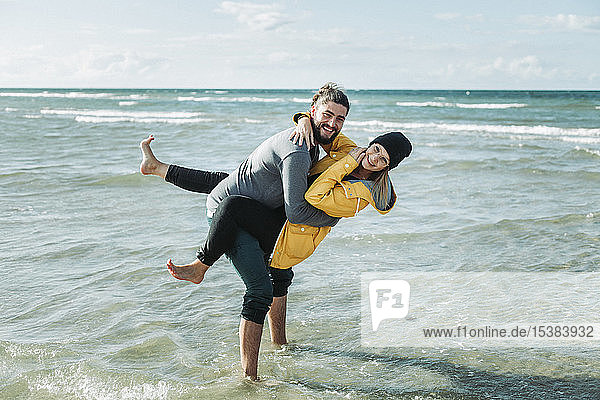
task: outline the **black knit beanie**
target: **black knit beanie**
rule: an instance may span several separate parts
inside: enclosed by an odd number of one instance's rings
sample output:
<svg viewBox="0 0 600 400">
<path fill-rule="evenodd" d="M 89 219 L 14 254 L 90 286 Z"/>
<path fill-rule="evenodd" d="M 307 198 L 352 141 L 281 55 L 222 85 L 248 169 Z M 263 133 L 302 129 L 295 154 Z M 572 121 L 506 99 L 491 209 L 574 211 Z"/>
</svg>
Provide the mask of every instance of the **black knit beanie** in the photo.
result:
<svg viewBox="0 0 600 400">
<path fill-rule="evenodd" d="M 412 150 L 412 146 L 409 140 L 400 132 L 390 132 L 379 136 L 372 141 L 369 145 L 370 146 L 375 143 L 382 145 L 386 150 L 390 157 L 389 169 L 395 168 L 403 159 L 409 156 Z"/>
</svg>

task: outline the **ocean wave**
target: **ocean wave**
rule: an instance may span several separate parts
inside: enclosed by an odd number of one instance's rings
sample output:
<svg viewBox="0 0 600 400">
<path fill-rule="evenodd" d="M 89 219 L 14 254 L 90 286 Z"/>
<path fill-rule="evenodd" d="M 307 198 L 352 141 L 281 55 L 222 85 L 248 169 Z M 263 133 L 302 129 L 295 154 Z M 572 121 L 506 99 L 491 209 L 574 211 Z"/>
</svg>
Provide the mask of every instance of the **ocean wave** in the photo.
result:
<svg viewBox="0 0 600 400">
<path fill-rule="evenodd" d="M 99 117 L 79 115 L 75 117 L 75 121 L 85 123 L 115 123 L 120 122 L 143 123 L 157 123 L 180 124 L 191 124 L 214 121 L 212 119 L 204 118 L 145 118 L 123 117 Z"/>
<path fill-rule="evenodd" d="M 7 107 L 3 110 L 6 112 L 13 112 L 18 111 L 18 109 L 9 107 Z"/>
<path fill-rule="evenodd" d="M 600 157 L 600 150 L 595 150 L 579 147 L 581 146 L 577 146 L 576 145 L 575 150 L 579 152 L 584 152 L 591 155 Z"/>
<path fill-rule="evenodd" d="M 184 101 L 207 102 L 265 102 L 269 103 L 276 102 L 284 102 L 285 100 L 281 98 L 273 98 L 251 97 L 202 97 L 184 96 L 180 96 L 176 99 L 179 101 Z"/>
<path fill-rule="evenodd" d="M 46 91 L 42 92 L 0 92 L 0 97 L 16 97 L 39 98 L 71 98 L 104 99 L 125 100 L 134 99 L 132 100 L 144 99 L 148 99 L 149 96 L 140 94 L 122 95 L 116 95 L 113 93 L 97 93 L 75 92 L 57 93 L 59 92 L 49 92 Z"/>
<path fill-rule="evenodd" d="M 138 100 L 148 99 L 151 97 L 147 95 L 136 94 L 132 94 L 130 95 L 124 95 L 126 96 L 120 95 L 109 98 L 116 100 L 129 100 L 127 99 Z"/>
<path fill-rule="evenodd" d="M 30 97 L 34 98 L 38 97 L 47 98 L 106 98 L 114 95 L 110 93 L 95 93 L 73 92 L 64 93 L 48 92 L 38 92 L 34 93 L 18 92 L 0 92 L 0 97 Z"/>
<path fill-rule="evenodd" d="M 396 105 L 406 107 L 452 107 L 456 108 L 477 109 L 499 109 L 518 108 L 527 107 L 527 104 L 517 103 L 485 103 L 477 104 L 461 103 L 439 102 L 397 102 Z"/>
<path fill-rule="evenodd" d="M 499 104 L 495 103 L 470 104 L 466 103 L 433 102 L 398 102 L 395 104 L 399 106 L 410 107 L 451 107 L 462 108 L 485 109 L 496 109 L 517 108 L 526 107 L 528 104 L 514 103 L 503 103 Z"/>
<path fill-rule="evenodd" d="M 157 382 L 144 382 L 133 378 L 129 381 L 120 382 L 117 375 L 112 375 L 97 369 L 94 369 L 84 362 L 71 365 L 63 365 L 33 378 L 25 377 L 25 386 L 33 397 L 45 397 L 49 396 L 59 398 L 104 399 L 161 399 L 178 397 L 187 392 L 185 387 L 174 386 L 162 380 Z"/>
<path fill-rule="evenodd" d="M 308 98 L 304 99 L 302 98 L 298 98 L 294 97 L 293 99 L 292 97 L 292 102 L 297 103 L 311 103 L 312 101 L 312 99 Z"/>
<path fill-rule="evenodd" d="M 246 123 L 257 124 L 265 123 L 265 121 L 263 120 L 258 120 L 254 119 L 244 118 L 244 120 Z"/>
<path fill-rule="evenodd" d="M 200 112 L 180 112 L 158 111 L 131 111 L 109 110 L 88 110 L 66 109 L 42 109 L 39 114 L 52 115 L 66 115 L 102 117 L 120 117 L 143 118 L 188 118 L 197 117 L 204 114 Z"/>
<path fill-rule="evenodd" d="M 137 104 L 137 101 L 120 101 L 119 104 L 119 106 L 128 106 Z"/>
<path fill-rule="evenodd" d="M 557 136 L 563 135 L 584 136 L 600 136 L 600 129 L 596 128 L 563 128 L 539 125 L 534 126 L 522 125 L 489 125 L 467 124 L 429 123 L 414 123 L 392 122 L 373 120 L 367 121 L 349 121 L 344 124 L 348 126 L 363 127 L 397 128 L 410 129 L 417 129 L 430 128 L 449 131 L 471 131 L 478 132 L 528 134 L 546 135 Z"/>
</svg>

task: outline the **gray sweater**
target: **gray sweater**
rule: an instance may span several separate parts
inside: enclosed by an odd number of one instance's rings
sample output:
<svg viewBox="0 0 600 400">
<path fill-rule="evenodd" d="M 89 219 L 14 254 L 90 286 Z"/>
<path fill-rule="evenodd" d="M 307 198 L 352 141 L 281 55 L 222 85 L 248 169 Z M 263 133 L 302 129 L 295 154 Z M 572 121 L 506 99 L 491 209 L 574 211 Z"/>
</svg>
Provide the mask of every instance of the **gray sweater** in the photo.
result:
<svg viewBox="0 0 600 400">
<path fill-rule="evenodd" d="M 289 141 L 289 136 L 294 128 L 289 128 L 271 137 L 258 146 L 238 168 L 216 186 L 208 196 L 206 205 L 208 217 L 212 217 L 220 202 L 226 197 L 232 195 L 241 195 L 252 198 L 271 208 L 275 208 L 285 205 L 285 211 L 289 222 L 321 227 L 326 226 L 334 226 L 339 219 L 330 216 L 309 204 L 304 197 L 307 187 L 308 172 L 311 167 L 318 159 L 318 149 L 311 155 L 304 143 L 301 147 Z"/>
</svg>

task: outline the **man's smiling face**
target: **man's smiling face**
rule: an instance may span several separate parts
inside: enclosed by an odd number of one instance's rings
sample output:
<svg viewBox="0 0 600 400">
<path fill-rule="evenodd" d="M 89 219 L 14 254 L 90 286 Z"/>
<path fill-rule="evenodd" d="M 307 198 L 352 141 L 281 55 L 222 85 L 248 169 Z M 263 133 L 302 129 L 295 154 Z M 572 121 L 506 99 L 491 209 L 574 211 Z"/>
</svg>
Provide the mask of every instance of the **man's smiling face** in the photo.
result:
<svg viewBox="0 0 600 400">
<path fill-rule="evenodd" d="M 332 142 L 341 130 L 345 120 L 348 111 L 346 107 L 334 102 L 329 102 L 322 104 L 318 104 L 311 108 L 311 120 L 314 136 L 317 142 L 321 144 L 328 144 Z"/>
</svg>

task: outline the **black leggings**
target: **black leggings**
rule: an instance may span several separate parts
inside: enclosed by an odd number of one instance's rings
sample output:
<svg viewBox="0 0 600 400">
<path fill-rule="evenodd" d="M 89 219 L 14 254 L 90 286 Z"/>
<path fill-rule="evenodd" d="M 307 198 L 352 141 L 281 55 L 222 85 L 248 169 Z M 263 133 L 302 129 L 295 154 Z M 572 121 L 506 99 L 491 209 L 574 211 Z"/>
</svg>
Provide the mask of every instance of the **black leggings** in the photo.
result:
<svg viewBox="0 0 600 400">
<path fill-rule="evenodd" d="M 286 220 L 284 206 L 272 209 L 253 199 L 242 196 L 229 196 L 222 201 L 213 215 L 207 238 L 203 246 L 197 252 L 198 259 L 207 265 L 211 265 L 232 247 L 236 236 L 239 229 L 244 230 L 257 239 L 265 255 L 265 261 L 268 265 L 268 259 L 272 252 L 279 234 Z M 217 184 L 229 175 L 224 172 L 216 172 L 191 169 L 170 164 L 165 180 L 179 187 L 193 192 L 210 193 Z M 273 288 L 274 297 L 285 296 L 293 275 L 292 269 L 284 270 L 269 267 Z"/>
</svg>

